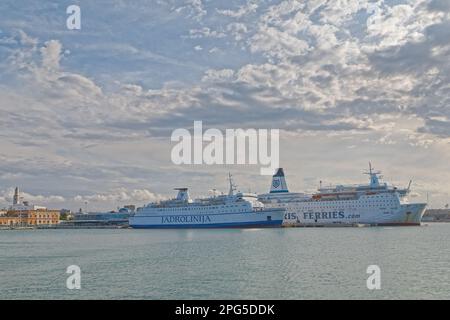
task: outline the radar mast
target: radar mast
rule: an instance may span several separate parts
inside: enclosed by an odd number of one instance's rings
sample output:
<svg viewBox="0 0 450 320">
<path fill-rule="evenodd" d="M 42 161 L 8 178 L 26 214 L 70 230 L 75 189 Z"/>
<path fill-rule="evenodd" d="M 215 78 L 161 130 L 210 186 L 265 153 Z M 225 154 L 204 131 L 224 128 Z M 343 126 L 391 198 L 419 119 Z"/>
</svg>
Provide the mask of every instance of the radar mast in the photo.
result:
<svg viewBox="0 0 450 320">
<path fill-rule="evenodd" d="M 371 162 L 369 162 L 369 171 L 364 173 L 370 176 L 370 186 L 371 188 L 375 188 L 380 186 L 379 177 L 378 175 L 381 174 L 381 171 L 374 171 L 374 169 L 371 164 Z"/>
</svg>

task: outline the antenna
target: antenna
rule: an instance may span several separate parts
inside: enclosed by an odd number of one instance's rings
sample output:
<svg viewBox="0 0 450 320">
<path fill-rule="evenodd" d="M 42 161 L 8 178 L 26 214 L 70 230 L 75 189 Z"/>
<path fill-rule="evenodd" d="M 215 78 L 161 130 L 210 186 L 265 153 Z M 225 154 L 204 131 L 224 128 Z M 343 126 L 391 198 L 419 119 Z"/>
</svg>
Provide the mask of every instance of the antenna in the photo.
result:
<svg viewBox="0 0 450 320">
<path fill-rule="evenodd" d="M 373 175 L 377 175 L 381 174 L 381 171 L 375 171 L 373 166 L 372 165 L 370 161 L 369 164 L 369 170 L 370 171 L 366 172 L 363 173 L 371 176 Z"/>
</svg>

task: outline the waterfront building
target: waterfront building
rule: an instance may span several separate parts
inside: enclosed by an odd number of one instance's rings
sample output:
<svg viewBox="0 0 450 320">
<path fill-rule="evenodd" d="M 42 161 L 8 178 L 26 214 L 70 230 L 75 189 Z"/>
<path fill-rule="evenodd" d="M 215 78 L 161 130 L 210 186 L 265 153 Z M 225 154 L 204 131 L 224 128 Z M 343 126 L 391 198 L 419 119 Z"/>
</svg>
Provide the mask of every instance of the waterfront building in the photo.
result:
<svg viewBox="0 0 450 320">
<path fill-rule="evenodd" d="M 5 214 L 0 215 L 0 226 L 8 226 L 12 227 L 23 226 L 55 225 L 59 223 L 60 218 L 60 214 L 59 210 L 50 210 L 45 207 L 39 206 L 31 205 L 26 201 L 22 201 L 22 198 L 20 196 L 18 187 L 15 190 L 12 206 L 7 210 Z"/>
<path fill-rule="evenodd" d="M 87 213 L 78 214 L 74 215 L 71 221 L 74 225 L 123 225 L 128 224 L 128 220 L 131 212 L 91 212 Z"/>
<path fill-rule="evenodd" d="M 23 216 L 19 215 L 10 215 L 6 213 L 6 214 L 0 216 L 0 226 L 25 226 L 26 224 L 26 220 Z"/>
<path fill-rule="evenodd" d="M 134 213 L 135 207 L 134 205 L 127 205 L 115 211 L 103 212 L 80 212 L 75 214 L 71 214 L 65 221 L 63 221 L 62 225 L 67 226 L 72 226 L 79 227 L 84 226 L 88 227 L 111 226 L 128 226 L 129 216 Z"/>
</svg>

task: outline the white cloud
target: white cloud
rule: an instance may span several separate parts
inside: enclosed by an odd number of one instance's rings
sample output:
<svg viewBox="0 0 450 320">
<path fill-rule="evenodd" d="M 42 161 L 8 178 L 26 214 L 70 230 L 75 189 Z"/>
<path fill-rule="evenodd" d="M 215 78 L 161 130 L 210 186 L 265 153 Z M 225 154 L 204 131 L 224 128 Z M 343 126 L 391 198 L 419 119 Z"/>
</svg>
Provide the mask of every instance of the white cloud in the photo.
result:
<svg viewBox="0 0 450 320">
<path fill-rule="evenodd" d="M 24 32 L 23 30 L 18 30 L 21 44 L 34 47 L 38 44 L 38 39 L 36 38 L 31 37 Z"/>
<path fill-rule="evenodd" d="M 175 9 L 175 11 L 181 13 L 181 12 L 185 12 L 187 13 L 187 17 L 192 18 L 198 21 L 200 21 L 207 13 L 207 12 L 204 7 L 203 4 L 202 0 L 186 0 L 184 5 L 179 7 Z"/>
<path fill-rule="evenodd" d="M 234 75 L 234 71 L 230 69 L 225 69 L 217 70 L 211 69 L 206 71 L 204 76 L 202 79 L 203 82 L 217 82 L 228 81 L 232 79 Z"/>
<path fill-rule="evenodd" d="M 51 195 L 47 196 L 41 195 L 35 195 L 20 191 L 20 195 L 23 199 L 23 201 L 28 201 L 32 205 L 38 205 L 42 206 L 53 205 L 60 205 L 66 201 L 64 197 L 57 195 Z M 0 190 L 0 206 L 7 207 L 12 204 L 14 193 L 14 188 L 9 188 L 5 190 Z"/>
<path fill-rule="evenodd" d="M 140 189 L 128 190 L 124 188 L 120 188 L 118 189 L 112 190 L 107 193 L 95 194 L 80 196 L 82 195 L 75 196 L 73 200 L 80 203 L 88 202 L 96 204 L 99 203 L 107 204 L 118 203 L 126 204 L 147 203 L 153 202 L 165 199 L 166 198 L 161 195 L 156 194 L 146 189 Z"/>
<path fill-rule="evenodd" d="M 344 23 L 354 18 L 353 15 L 359 11 L 367 8 L 369 4 L 369 0 L 336 0 L 332 3 L 328 2 L 324 9 L 320 13 L 321 18 L 319 19 L 325 24 L 331 24 L 337 27 L 341 26 Z"/>
<path fill-rule="evenodd" d="M 241 23 L 232 23 L 227 26 L 227 31 L 228 31 L 232 34 L 235 39 L 235 41 L 240 41 L 246 38 L 245 37 L 245 36 L 248 31 L 247 27 L 245 24 Z"/>
<path fill-rule="evenodd" d="M 371 7 L 371 14 L 367 20 L 367 36 L 374 42 L 367 44 L 367 48 L 376 46 L 377 50 L 391 46 L 404 44 L 408 42 L 416 42 L 424 39 L 424 31 L 426 27 L 440 21 L 442 17 L 442 13 L 431 13 L 425 10 L 423 6 L 424 1 L 417 1 L 410 4 L 401 4 L 393 6 L 379 5 L 375 7 Z"/>
<path fill-rule="evenodd" d="M 250 48 L 252 52 L 260 52 L 268 57 L 283 58 L 293 56 L 298 56 L 306 53 L 309 47 L 308 43 L 305 41 L 272 27 L 263 27 L 252 38 Z"/>
<path fill-rule="evenodd" d="M 222 32 L 215 30 L 211 30 L 211 29 L 207 27 L 202 27 L 204 28 L 197 29 L 193 29 L 189 30 L 189 37 L 193 39 L 204 38 L 222 38 L 226 36 L 226 34 Z"/>
<path fill-rule="evenodd" d="M 234 18 L 240 18 L 246 15 L 253 13 L 257 10 L 258 6 L 256 2 L 250 1 L 246 4 L 241 6 L 236 10 L 217 10 L 217 12 L 223 15 L 228 16 Z"/>
<path fill-rule="evenodd" d="M 62 47 L 61 43 L 57 40 L 50 40 L 45 43 L 45 46 L 40 49 L 40 51 L 42 55 L 42 66 L 50 70 L 58 70 L 61 57 L 61 53 Z"/>
</svg>

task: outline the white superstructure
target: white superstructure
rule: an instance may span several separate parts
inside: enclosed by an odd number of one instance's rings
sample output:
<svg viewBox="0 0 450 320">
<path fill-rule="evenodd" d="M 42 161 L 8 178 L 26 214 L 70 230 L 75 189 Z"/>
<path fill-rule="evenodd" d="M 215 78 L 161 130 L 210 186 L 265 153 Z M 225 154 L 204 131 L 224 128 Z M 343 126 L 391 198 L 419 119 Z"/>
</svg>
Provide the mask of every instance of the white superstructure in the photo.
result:
<svg viewBox="0 0 450 320">
<path fill-rule="evenodd" d="M 405 189 L 400 189 L 380 182 L 379 172 L 373 170 L 369 164 L 369 171 L 365 173 L 370 176 L 370 183 L 362 185 L 340 185 L 329 187 L 320 187 L 317 193 L 310 194 L 302 193 L 292 193 L 288 191 L 283 169 L 279 168 L 273 177 L 270 193 L 259 195 L 259 200 L 268 207 L 277 208 L 286 208 L 284 224 L 306 226 L 337 225 L 342 224 L 346 225 L 359 224 L 382 225 L 419 225 L 427 203 L 409 203 L 407 196 L 410 190 L 410 185 Z"/>
</svg>

